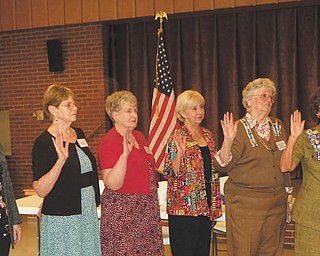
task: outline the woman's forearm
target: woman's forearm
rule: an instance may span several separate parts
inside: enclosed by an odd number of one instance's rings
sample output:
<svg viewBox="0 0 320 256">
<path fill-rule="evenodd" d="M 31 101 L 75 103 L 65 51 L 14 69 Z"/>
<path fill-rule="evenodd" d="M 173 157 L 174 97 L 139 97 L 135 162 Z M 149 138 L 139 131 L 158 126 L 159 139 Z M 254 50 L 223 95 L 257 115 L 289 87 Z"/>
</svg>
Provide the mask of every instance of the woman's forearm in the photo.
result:
<svg viewBox="0 0 320 256">
<path fill-rule="evenodd" d="M 280 162 L 280 168 L 282 172 L 284 172 L 293 171 L 296 167 L 297 165 L 298 164 L 293 161 L 293 152 L 294 146 L 298 138 L 291 135 L 290 135 L 285 149 L 281 157 Z"/>
<path fill-rule="evenodd" d="M 104 170 L 102 170 L 102 175 L 104 183 L 109 189 L 113 190 L 117 190 L 121 188 L 123 186 L 126 174 L 127 168 L 127 157 L 123 154 L 121 154 L 117 162 L 112 169 Z"/>
<path fill-rule="evenodd" d="M 58 178 L 65 163 L 65 160 L 60 160 L 58 159 L 55 164 L 51 169 L 49 172 L 44 175 L 38 180 L 33 182 L 33 187 L 38 195 L 39 196 L 43 198 L 44 197 L 51 191 L 55 184 Z"/>
</svg>

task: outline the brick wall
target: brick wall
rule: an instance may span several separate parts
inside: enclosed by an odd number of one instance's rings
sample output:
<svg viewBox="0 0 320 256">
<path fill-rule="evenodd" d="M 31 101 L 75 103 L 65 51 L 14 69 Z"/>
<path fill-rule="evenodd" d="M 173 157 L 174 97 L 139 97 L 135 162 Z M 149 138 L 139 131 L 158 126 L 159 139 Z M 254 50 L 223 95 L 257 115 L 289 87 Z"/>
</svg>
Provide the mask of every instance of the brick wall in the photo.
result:
<svg viewBox="0 0 320 256">
<path fill-rule="evenodd" d="M 295 230 L 295 226 L 293 222 L 288 224 L 287 223 L 286 229 L 284 245 L 286 249 L 287 248 L 293 249 L 294 247 L 294 242 Z"/>
<path fill-rule="evenodd" d="M 12 156 L 7 159 L 17 199 L 23 195 L 23 189 L 32 188 L 31 152 L 34 139 L 49 126 L 50 120 L 37 121 L 32 114 L 37 110 L 42 109 L 41 103 L 43 94 L 48 85 L 55 83 L 63 84 L 71 88 L 75 94 L 79 104 L 77 121 L 74 125 L 83 129 L 86 134 L 91 134 L 88 140 L 91 149 L 96 154 L 97 143 L 106 130 L 104 107 L 104 71 L 102 29 L 101 24 L 92 23 L 78 25 L 6 32 L 0 33 L 0 90 L 0 110 L 9 110 L 10 117 Z M 46 41 L 50 39 L 61 39 L 65 68 L 63 72 L 49 72 Z"/>
</svg>

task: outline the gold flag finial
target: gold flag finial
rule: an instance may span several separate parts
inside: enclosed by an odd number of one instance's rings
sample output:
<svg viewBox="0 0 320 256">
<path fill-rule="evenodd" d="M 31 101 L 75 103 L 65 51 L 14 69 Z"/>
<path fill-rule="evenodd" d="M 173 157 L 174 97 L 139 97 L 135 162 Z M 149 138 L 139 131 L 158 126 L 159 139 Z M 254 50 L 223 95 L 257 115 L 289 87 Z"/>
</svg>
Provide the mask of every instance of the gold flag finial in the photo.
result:
<svg viewBox="0 0 320 256">
<path fill-rule="evenodd" d="M 162 11 L 160 11 L 156 13 L 155 20 L 160 19 L 160 23 L 159 30 L 163 31 L 161 30 L 163 29 L 162 27 L 162 23 L 164 18 L 168 20 L 168 16 L 167 16 L 166 12 Z"/>
</svg>

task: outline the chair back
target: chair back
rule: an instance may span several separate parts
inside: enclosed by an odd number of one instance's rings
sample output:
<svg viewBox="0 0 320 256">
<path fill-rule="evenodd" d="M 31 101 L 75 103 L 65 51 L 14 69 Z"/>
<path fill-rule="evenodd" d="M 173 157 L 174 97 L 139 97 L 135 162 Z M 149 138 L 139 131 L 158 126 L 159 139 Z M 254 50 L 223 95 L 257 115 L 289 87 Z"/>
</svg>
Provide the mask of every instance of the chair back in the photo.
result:
<svg viewBox="0 0 320 256">
<path fill-rule="evenodd" d="M 161 181 L 157 183 L 159 184 L 158 191 L 158 196 L 160 205 L 165 204 L 166 204 L 167 187 L 167 181 Z"/>
</svg>

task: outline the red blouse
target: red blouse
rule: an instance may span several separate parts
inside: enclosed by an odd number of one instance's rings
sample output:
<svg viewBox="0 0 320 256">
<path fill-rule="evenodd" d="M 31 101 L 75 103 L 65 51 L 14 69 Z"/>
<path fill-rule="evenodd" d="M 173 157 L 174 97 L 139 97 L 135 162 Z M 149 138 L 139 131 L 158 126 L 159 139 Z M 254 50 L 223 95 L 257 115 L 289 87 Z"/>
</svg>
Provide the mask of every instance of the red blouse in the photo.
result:
<svg viewBox="0 0 320 256">
<path fill-rule="evenodd" d="M 154 171 L 154 158 L 148 145 L 146 139 L 143 134 L 139 131 L 134 130 L 133 134 L 137 141 L 141 149 L 133 148 L 128 158 L 126 175 L 123 186 L 116 192 L 129 193 L 150 194 L 150 180 L 149 163 Z M 98 158 L 99 162 L 100 170 L 111 169 L 115 165 L 123 151 L 123 136 L 117 132 L 115 128 L 112 128 L 101 140 L 98 147 Z"/>
</svg>

